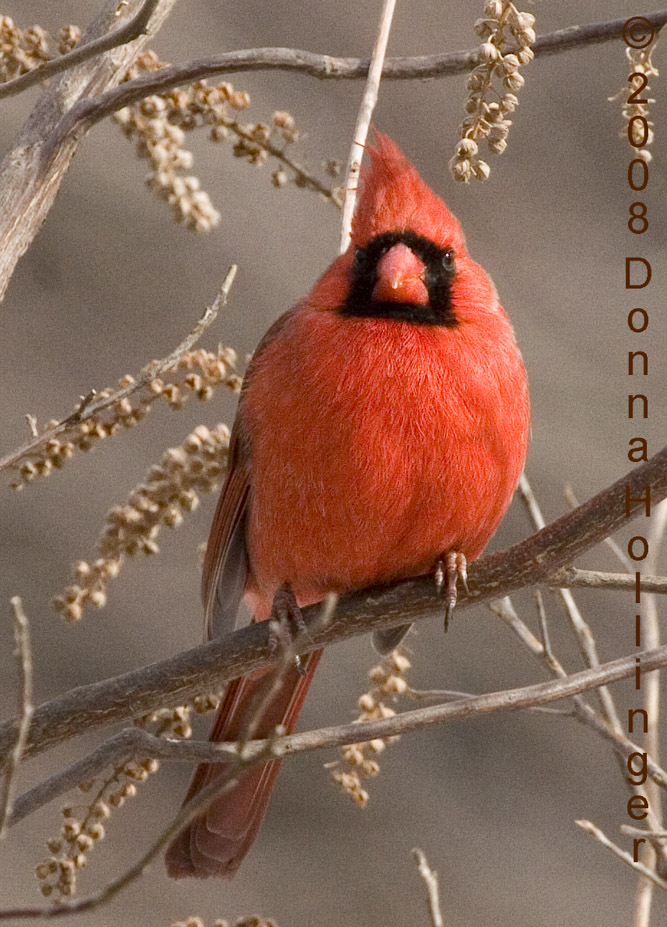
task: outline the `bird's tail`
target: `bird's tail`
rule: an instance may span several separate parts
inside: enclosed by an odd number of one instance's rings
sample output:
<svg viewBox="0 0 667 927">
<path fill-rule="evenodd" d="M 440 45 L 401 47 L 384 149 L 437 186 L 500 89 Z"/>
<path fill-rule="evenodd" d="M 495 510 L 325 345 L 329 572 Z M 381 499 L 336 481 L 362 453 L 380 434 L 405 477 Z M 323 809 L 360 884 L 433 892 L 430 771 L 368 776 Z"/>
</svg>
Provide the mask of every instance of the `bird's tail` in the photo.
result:
<svg viewBox="0 0 667 927">
<path fill-rule="evenodd" d="M 191 876 L 201 878 L 210 877 L 229 878 L 233 876 L 256 838 L 266 813 L 281 761 L 272 760 L 264 764 L 252 767 L 240 775 L 236 784 L 213 802 L 205 813 L 190 823 L 175 839 L 166 852 L 167 873 L 173 878 Z M 279 724 L 291 733 L 296 722 L 322 651 L 313 651 L 303 662 L 305 674 L 300 676 L 295 666 L 285 672 L 279 689 L 266 708 L 253 736 L 259 738 L 271 736 Z M 208 739 L 215 742 L 236 741 L 245 733 L 254 704 L 254 695 L 267 670 L 232 681 L 227 688 Z M 225 764 L 201 764 L 196 771 L 185 799 L 184 805 L 226 770 Z"/>
</svg>

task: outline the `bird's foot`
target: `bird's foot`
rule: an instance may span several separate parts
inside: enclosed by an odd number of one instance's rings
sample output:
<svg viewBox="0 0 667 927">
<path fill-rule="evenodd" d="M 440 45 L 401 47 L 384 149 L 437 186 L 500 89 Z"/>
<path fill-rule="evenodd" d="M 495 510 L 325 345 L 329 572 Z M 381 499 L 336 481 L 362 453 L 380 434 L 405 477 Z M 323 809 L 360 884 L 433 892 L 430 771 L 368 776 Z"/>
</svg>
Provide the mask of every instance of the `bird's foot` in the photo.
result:
<svg viewBox="0 0 667 927">
<path fill-rule="evenodd" d="M 272 605 L 270 630 L 273 649 L 288 648 L 292 646 L 295 639 L 306 632 L 306 626 L 299 606 L 290 584 L 286 581 L 275 592 Z M 300 656 L 296 655 L 294 659 L 294 666 L 300 675 L 306 675 Z"/>
<path fill-rule="evenodd" d="M 464 554 L 456 551 L 449 551 L 443 559 L 439 560 L 436 568 L 435 577 L 436 587 L 439 595 L 444 591 L 446 608 L 444 626 L 446 632 L 452 617 L 457 600 L 457 585 L 460 578 L 466 592 L 468 592 L 467 577 L 467 561 Z"/>
</svg>

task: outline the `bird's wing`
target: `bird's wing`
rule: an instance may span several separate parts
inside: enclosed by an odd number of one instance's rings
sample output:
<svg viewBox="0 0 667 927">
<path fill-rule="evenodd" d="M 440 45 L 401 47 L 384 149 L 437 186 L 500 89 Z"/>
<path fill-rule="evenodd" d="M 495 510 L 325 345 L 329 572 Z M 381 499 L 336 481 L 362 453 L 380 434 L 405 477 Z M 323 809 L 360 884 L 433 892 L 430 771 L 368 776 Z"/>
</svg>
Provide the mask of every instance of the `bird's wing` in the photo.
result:
<svg viewBox="0 0 667 927">
<path fill-rule="evenodd" d="M 208 639 L 220 636 L 234 629 L 249 570 L 249 565 L 246 538 L 246 525 L 251 483 L 251 471 L 249 455 L 243 437 L 243 420 L 239 413 L 232 432 L 229 453 L 229 472 L 218 502 L 208 541 L 203 569 L 202 594 L 204 605 L 205 634 Z"/>
<path fill-rule="evenodd" d="M 230 441 L 228 477 L 221 493 L 209 536 L 203 570 L 202 591 L 205 613 L 205 634 L 210 640 L 234 629 L 239 607 L 252 566 L 248 556 L 246 533 L 248 509 L 250 503 L 252 466 L 249 431 L 244 418 L 244 396 L 251 383 L 258 361 L 272 342 L 281 335 L 299 309 L 297 305 L 280 316 L 263 336 L 250 362 L 244 378 L 238 410 Z"/>
</svg>

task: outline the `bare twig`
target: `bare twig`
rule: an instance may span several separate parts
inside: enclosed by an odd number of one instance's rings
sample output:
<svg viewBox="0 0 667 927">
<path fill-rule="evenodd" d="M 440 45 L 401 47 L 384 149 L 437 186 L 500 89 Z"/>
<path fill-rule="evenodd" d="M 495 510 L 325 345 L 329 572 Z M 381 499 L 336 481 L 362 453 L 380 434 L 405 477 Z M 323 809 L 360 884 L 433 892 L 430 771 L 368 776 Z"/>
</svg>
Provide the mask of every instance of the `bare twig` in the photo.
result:
<svg viewBox="0 0 667 927">
<path fill-rule="evenodd" d="M 444 702 L 450 702 L 468 698 L 475 698 L 476 694 L 463 692 L 455 690 L 437 689 L 433 689 L 425 690 L 408 687 L 404 693 L 406 697 L 418 702 L 432 701 L 436 700 Z M 526 710 L 533 712 L 554 715 L 562 717 L 574 717 L 574 711 L 569 709 L 558 709 L 542 707 L 535 707 Z"/>
<path fill-rule="evenodd" d="M 621 825 L 621 830 L 622 832 L 631 836 L 646 837 L 654 837 L 663 840 L 667 840 L 667 830 L 652 831 L 649 829 L 641 828 L 630 825 Z"/>
<path fill-rule="evenodd" d="M 559 593 L 583 658 L 586 664 L 592 667 L 600 665 L 595 639 L 588 624 L 583 617 L 569 589 L 560 588 Z M 518 487 L 519 493 L 526 506 L 535 527 L 541 530 L 545 525 L 545 520 L 526 476 L 522 474 Z M 597 692 L 603 712 L 609 723 L 617 732 L 621 732 L 621 726 L 613 699 L 606 689 L 602 688 Z"/>
<path fill-rule="evenodd" d="M 575 697 L 574 702 L 574 716 L 580 721 L 593 729 L 601 736 L 608 741 L 621 758 L 626 762 L 630 755 L 643 752 L 640 746 L 621 733 L 615 731 L 582 699 Z M 661 788 L 667 789 L 667 772 L 647 753 L 646 764 L 649 777 Z"/>
<path fill-rule="evenodd" d="M 662 879 L 653 871 L 640 862 L 635 862 L 630 854 L 624 851 L 609 839 L 598 827 L 588 820 L 577 820 L 575 823 L 599 842 L 606 847 L 616 856 L 637 872 L 651 881 L 654 885 L 667 891 L 667 881 Z"/>
<path fill-rule="evenodd" d="M 565 675 L 565 672 L 560 663 L 556 658 L 551 647 L 547 618 L 542 595 L 539 589 L 535 591 L 536 606 L 540 630 L 542 646 L 545 660 L 552 671 L 557 675 Z"/>
<path fill-rule="evenodd" d="M 16 646 L 16 659 L 18 670 L 18 725 L 16 741 L 10 755 L 6 771 L 3 790 L 0 800 L 0 839 L 4 838 L 12 813 L 12 809 L 15 780 L 23 754 L 27 739 L 34 708 L 33 703 L 33 679 L 31 639 L 29 622 L 23 608 L 20 597 L 13 597 L 10 602 L 13 621 Z"/>
<path fill-rule="evenodd" d="M 23 458 L 33 454 L 49 442 L 75 426 L 94 418 L 131 395 L 141 390 L 174 368 L 182 356 L 191 349 L 204 332 L 213 322 L 226 301 L 237 272 L 237 265 L 231 265 L 215 300 L 212 306 L 208 307 L 192 329 L 179 345 L 162 360 L 147 365 L 137 378 L 127 385 L 114 389 L 102 398 L 96 399 L 97 392 L 93 389 L 83 398 L 75 410 L 56 425 L 46 430 L 31 440 L 0 458 L 0 471 L 14 467 Z"/>
<path fill-rule="evenodd" d="M 505 622 L 536 657 L 545 664 L 552 674 L 561 679 L 567 678 L 567 673 L 553 653 L 548 658 L 544 645 L 540 643 L 517 614 L 509 598 L 496 602 L 489 603 L 489 608 Z M 611 744 L 621 760 L 626 761 L 631 753 L 642 752 L 639 747 L 621 732 L 615 730 L 587 704 L 583 698 L 574 696 L 574 709 L 572 713 L 577 720 L 593 729 Z M 663 788 L 667 788 L 667 774 L 651 756 L 647 754 L 647 769 L 654 782 Z"/>
<path fill-rule="evenodd" d="M 667 594 L 667 576 L 641 575 L 638 583 L 634 573 L 613 573 L 598 571 L 578 569 L 573 567 L 565 567 L 549 578 L 548 585 L 553 588 L 573 587 L 590 588 L 605 590 L 636 590 L 638 586 L 641 591 L 662 594 Z"/>
<path fill-rule="evenodd" d="M 76 132 L 84 125 L 88 127 L 116 111 L 150 94 L 161 93 L 177 86 L 217 75 L 242 71 L 279 70 L 302 73 L 323 80 L 366 79 L 370 63 L 367 59 L 335 57 L 292 48 L 257 48 L 231 52 L 164 69 L 125 83 L 116 90 L 108 91 L 94 99 L 80 102 L 67 116 L 66 132 Z M 386 59 L 382 79 L 418 80 L 451 76 L 473 69 L 478 63 L 478 50 L 474 49 L 443 54 Z M 621 39 L 626 18 L 581 26 L 573 26 L 539 37 L 532 48 L 536 57 L 558 53 L 576 48 Z M 645 15 L 654 26 L 660 27 L 667 22 L 667 10 Z"/>
<path fill-rule="evenodd" d="M 645 750 L 658 762 L 660 754 L 659 724 L 660 712 L 660 681 L 651 677 L 645 681 L 644 707 L 649 719 L 649 726 L 645 741 Z M 663 501 L 652 513 L 648 535 L 649 552 L 645 564 L 647 570 L 652 572 L 658 569 L 661 549 L 667 525 L 667 504 Z M 635 916 L 634 927 L 649 927 L 650 918 L 655 882 L 643 877 L 639 882 L 635 903 Z M 660 629 L 657 602 L 654 595 L 649 595 L 644 601 L 642 637 L 648 647 L 658 646 L 660 642 Z M 660 790 L 653 783 L 647 783 L 646 791 L 651 811 L 650 827 L 655 831 L 663 826 Z M 647 846 L 642 862 L 651 870 L 656 869 L 663 878 L 665 874 L 665 854 L 659 855 L 655 842 Z"/>
<path fill-rule="evenodd" d="M 148 712 L 157 704 L 166 707 L 182 704 L 201 692 L 215 691 L 221 683 L 276 662 L 266 622 L 260 622 L 163 661 L 108 680 L 80 687 L 36 709 L 26 750 L 33 754 L 85 731 Z M 644 502 L 629 501 L 626 513 L 626 487 L 632 501 L 649 485 L 654 505 L 667 495 L 667 447 L 647 462 L 635 468 L 610 487 L 525 540 L 504 551 L 489 555 L 469 565 L 468 592 L 461 590 L 457 607 L 461 613 L 471 606 L 542 581 L 644 510 Z M 326 628 L 313 632 L 305 652 L 369 632 L 442 615 L 442 599 L 436 595 L 433 577 L 427 575 L 340 597 L 334 617 Z M 16 739 L 16 722 L 0 724 L 0 766 Z M 320 606 L 311 606 L 302 610 L 306 626 L 319 618 Z"/>
<path fill-rule="evenodd" d="M 147 33 L 148 24 L 160 0 L 145 0 L 133 19 L 117 29 L 83 44 L 79 44 L 69 52 L 44 63 L 39 67 L 0 85 L 0 99 L 15 95 L 30 87 L 88 60 L 97 55 L 132 41 L 141 35 Z"/>
<path fill-rule="evenodd" d="M 427 891 L 427 903 L 429 914 L 433 927 L 444 927 L 444 923 L 442 917 L 440 907 L 439 890 L 437 873 L 429 865 L 426 856 L 420 848 L 414 848 L 412 852 L 413 857 L 417 863 L 418 872 L 424 881 Z"/>
<path fill-rule="evenodd" d="M 327 201 L 338 208 L 342 206 L 336 189 L 326 185 L 315 175 L 307 170 L 303 164 L 294 160 L 288 155 L 286 150 L 280 147 L 270 139 L 262 139 L 257 137 L 239 122 L 234 119 L 220 117 L 220 124 L 238 136 L 254 146 L 258 146 L 269 153 L 274 158 L 293 171 L 299 184 L 318 193 Z"/>
<path fill-rule="evenodd" d="M 274 743 L 285 757 L 316 750 L 364 742 L 465 719 L 474 715 L 526 710 L 544 706 L 565 698 L 577 697 L 580 693 L 633 676 L 635 669 L 635 654 L 605 664 L 598 669 L 588 669 L 567 677 L 519 688 L 466 697 L 453 702 L 411 710 L 383 719 L 338 725 L 278 738 Z M 87 756 L 77 761 L 36 786 L 17 799 L 10 824 L 16 823 L 47 803 L 85 780 L 93 778 L 111 764 L 115 765 L 133 756 L 144 756 L 167 761 L 188 762 L 227 762 L 238 753 L 238 744 L 164 740 L 140 729 L 127 729 L 111 737 Z M 647 673 L 667 665 L 667 644 L 655 650 L 640 654 L 643 672 Z M 252 760 L 266 748 L 266 741 L 248 741 L 243 751 L 243 759 Z M 625 755 L 637 750 L 637 746 L 626 739 L 623 748 Z M 667 786 L 667 773 L 658 768 L 655 772 Z"/>
<path fill-rule="evenodd" d="M 378 32 L 372 54 L 361 103 L 359 108 L 345 174 L 344 196 L 340 248 L 340 253 L 344 253 L 348 248 L 355 205 L 357 189 L 363 155 L 373 112 L 377 102 L 381 78 L 396 0 L 383 0 L 383 5 Z"/>
</svg>

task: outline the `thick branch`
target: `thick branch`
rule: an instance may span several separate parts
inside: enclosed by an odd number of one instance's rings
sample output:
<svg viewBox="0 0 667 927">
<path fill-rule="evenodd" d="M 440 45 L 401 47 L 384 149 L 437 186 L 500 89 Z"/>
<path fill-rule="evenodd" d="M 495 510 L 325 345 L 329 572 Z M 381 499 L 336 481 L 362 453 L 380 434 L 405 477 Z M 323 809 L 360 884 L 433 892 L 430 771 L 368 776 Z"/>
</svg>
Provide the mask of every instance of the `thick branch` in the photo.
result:
<svg viewBox="0 0 667 927">
<path fill-rule="evenodd" d="M 107 92 L 94 99 L 82 100 L 69 114 L 66 130 L 73 132 L 93 124 L 118 110 L 151 94 L 165 92 L 174 87 L 194 81 L 237 72 L 276 70 L 296 72 L 323 80 L 366 79 L 369 67 L 369 59 L 335 57 L 292 48 L 257 48 L 230 52 L 163 69 L 124 83 L 121 87 Z M 473 69 L 478 63 L 477 49 L 433 55 L 391 58 L 386 60 L 382 74 L 384 80 L 396 79 L 405 80 L 447 77 Z M 574 48 L 616 40 L 622 37 L 625 18 L 581 26 L 573 26 L 539 37 L 532 48 L 536 57 L 559 53 Z M 667 11 L 659 11 L 645 16 L 658 29 L 667 22 Z"/>
<path fill-rule="evenodd" d="M 87 60 L 54 79 L 48 89 L 42 93 L 29 118 L 0 166 L 0 300 L 4 294 L 17 262 L 28 248 L 46 218 L 83 133 L 79 133 L 76 138 L 61 131 L 61 121 L 74 104 L 118 84 L 149 39 L 144 33 L 133 41 Z M 83 45 L 109 33 L 110 29 L 131 20 L 139 4 L 131 3 L 119 10 L 118 0 L 107 0 L 101 12 L 82 37 Z M 147 28 L 152 36 L 157 32 L 177 0 L 159 0 Z"/>
<path fill-rule="evenodd" d="M 38 67 L 0 85 L 0 99 L 15 95 L 29 88 L 90 59 L 95 56 L 132 41 L 147 31 L 148 24 L 160 0 L 145 0 L 134 18 L 117 29 L 86 43 L 80 43 L 69 52 L 52 59 Z"/>
<path fill-rule="evenodd" d="M 407 711 L 395 716 L 374 721 L 355 722 L 323 728 L 275 739 L 274 744 L 281 757 L 383 738 L 427 727 L 466 719 L 473 715 L 534 709 L 632 676 L 635 672 L 637 655 L 633 654 L 592 669 L 588 669 L 566 677 L 529 686 L 464 698 L 443 704 Z M 85 757 L 71 764 L 17 799 L 10 823 L 15 824 L 58 796 L 77 786 L 80 782 L 94 778 L 110 765 L 117 765 L 133 757 L 150 757 L 161 760 L 192 763 L 205 762 L 227 762 L 239 754 L 235 744 L 188 741 L 163 740 L 139 728 L 121 730 Z M 667 665 L 667 644 L 659 648 L 639 654 L 643 674 Z M 267 741 L 260 740 L 247 743 L 243 754 L 250 757 L 267 749 Z M 629 740 L 620 745 L 612 739 L 616 749 L 621 749 L 626 757 L 638 748 Z M 652 764 L 651 774 L 656 776 L 662 785 L 666 784 L 664 771 Z M 612 731 L 601 722 L 603 736 L 608 737 Z"/>
<path fill-rule="evenodd" d="M 228 680 L 274 663 L 276 658 L 267 622 L 260 622 L 176 656 L 105 681 L 75 689 L 35 710 L 25 755 L 34 754 L 74 736 L 152 710 L 156 705 L 173 706 L 186 702 L 199 693 L 215 689 Z M 487 556 L 471 565 L 468 579 L 469 593 L 461 593 L 457 609 L 461 611 L 470 606 L 548 580 L 551 575 L 645 509 L 641 498 L 649 484 L 653 506 L 667 496 L 667 448 L 573 511 L 508 550 Z M 339 599 L 334 616 L 325 627 L 314 627 L 303 653 L 371 631 L 442 615 L 443 605 L 431 576 L 424 576 L 382 587 L 368 589 Z M 16 738 L 16 721 L 0 725 L 0 756 L 4 761 Z M 307 625 L 317 625 L 321 606 L 311 606 L 303 611 Z M 631 499 L 626 516 L 626 488 Z"/>
</svg>

